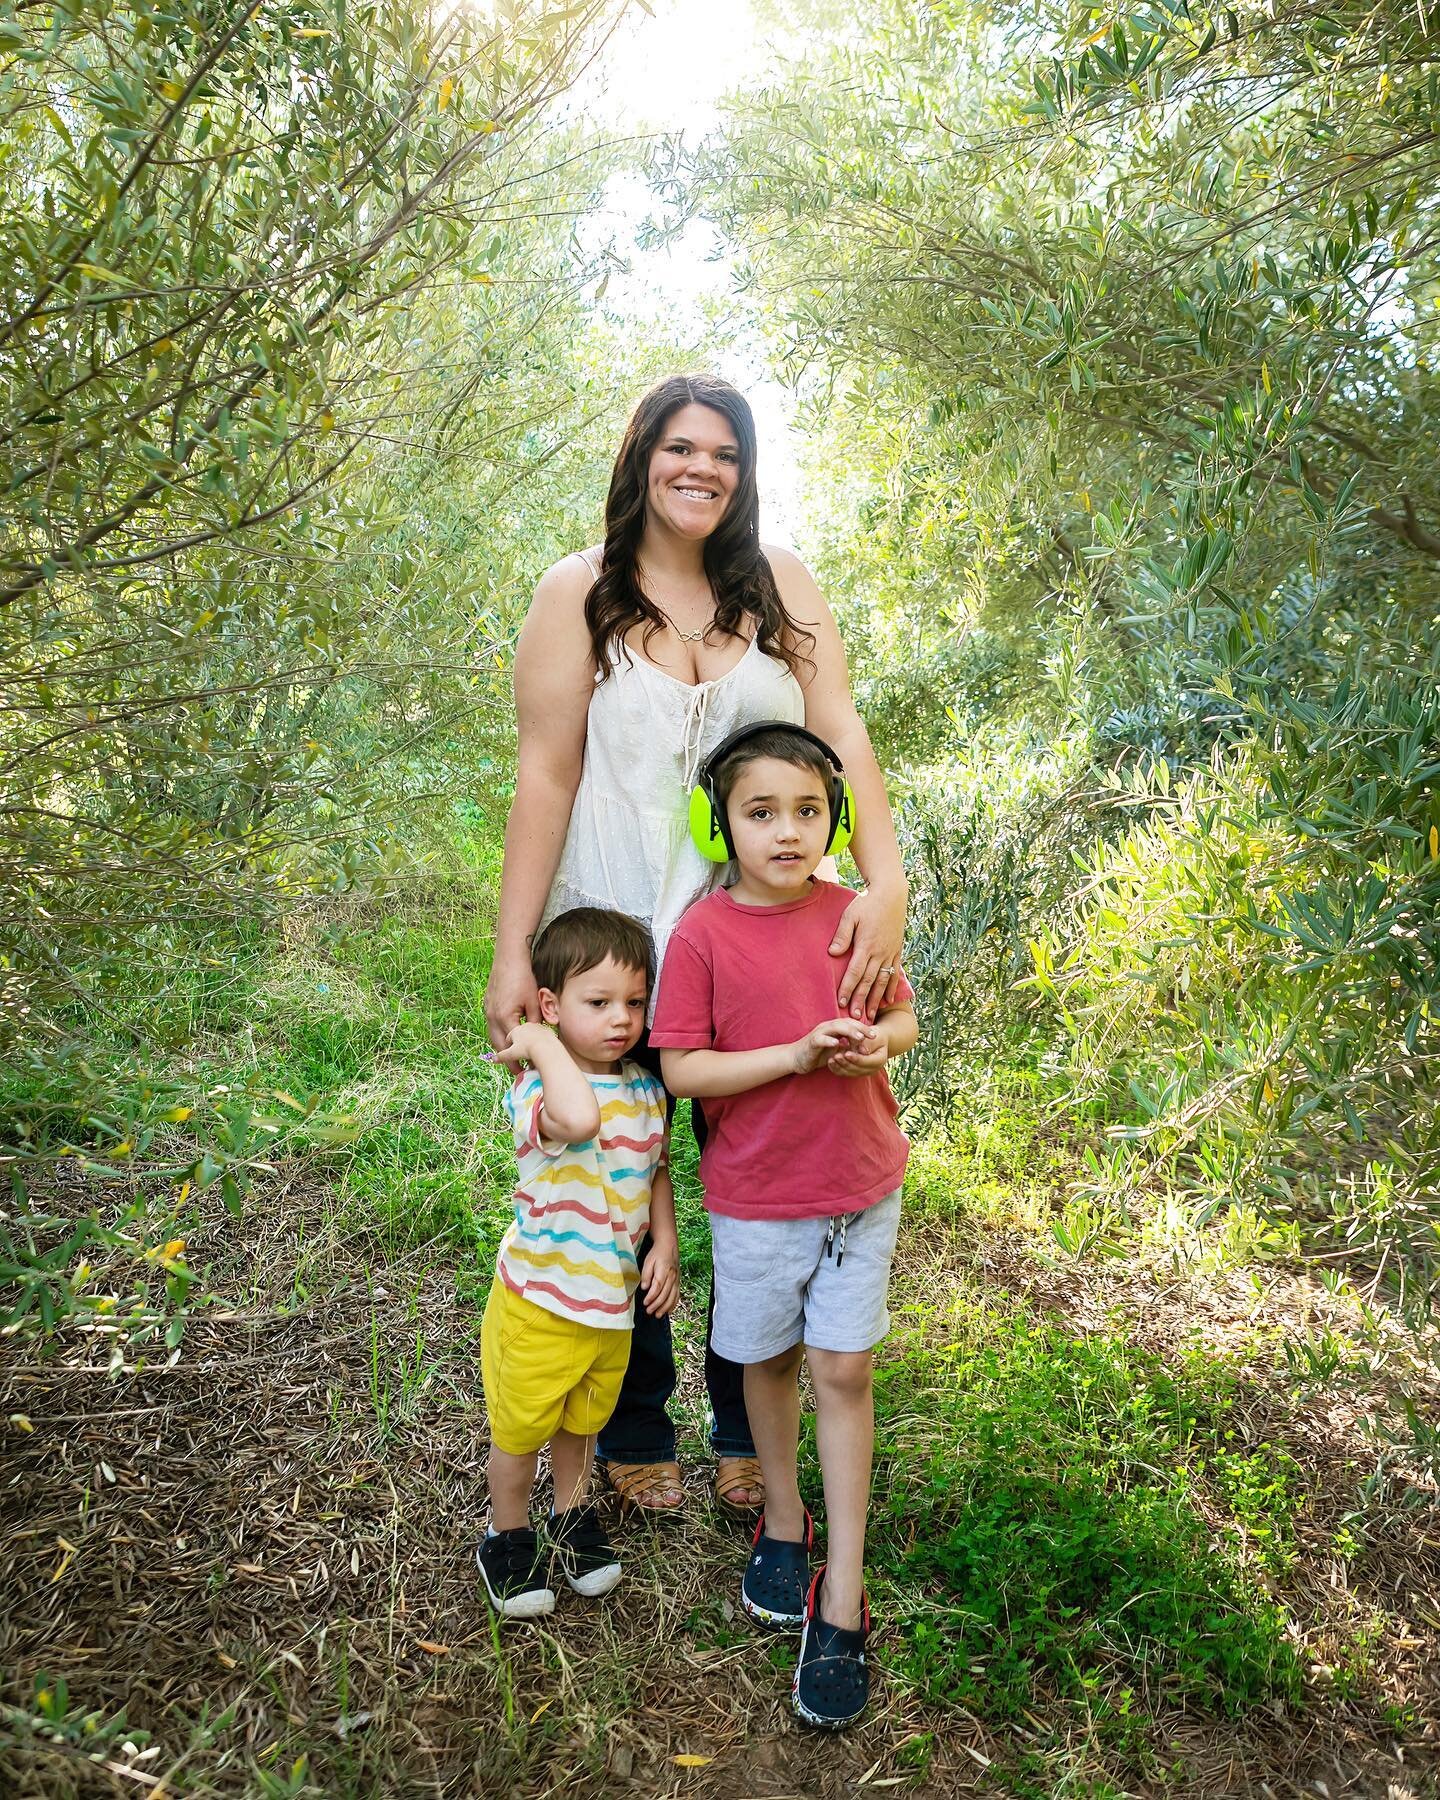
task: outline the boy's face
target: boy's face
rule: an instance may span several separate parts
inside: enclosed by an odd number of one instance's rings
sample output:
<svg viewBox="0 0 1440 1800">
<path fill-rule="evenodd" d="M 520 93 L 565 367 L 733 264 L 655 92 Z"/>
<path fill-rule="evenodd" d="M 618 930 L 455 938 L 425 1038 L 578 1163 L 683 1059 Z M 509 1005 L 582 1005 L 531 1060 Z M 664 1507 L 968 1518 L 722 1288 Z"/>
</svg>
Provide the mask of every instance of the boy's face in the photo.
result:
<svg viewBox="0 0 1440 1800">
<path fill-rule="evenodd" d="M 827 783 L 818 771 L 776 759 L 762 758 L 744 764 L 732 787 L 726 805 L 729 828 L 741 874 L 739 886 L 757 899 L 776 902 L 801 895 L 825 851 L 831 826 Z"/>
<path fill-rule="evenodd" d="M 538 991 L 543 1020 L 557 1028 L 559 1037 L 581 1067 L 593 1073 L 608 1072 L 636 1044 L 644 1027 L 648 989 L 645 972 L 619 964 L 609 955 L 599 965 L 567 978 L 559 995 L 544 987 Z"/>
</svg>

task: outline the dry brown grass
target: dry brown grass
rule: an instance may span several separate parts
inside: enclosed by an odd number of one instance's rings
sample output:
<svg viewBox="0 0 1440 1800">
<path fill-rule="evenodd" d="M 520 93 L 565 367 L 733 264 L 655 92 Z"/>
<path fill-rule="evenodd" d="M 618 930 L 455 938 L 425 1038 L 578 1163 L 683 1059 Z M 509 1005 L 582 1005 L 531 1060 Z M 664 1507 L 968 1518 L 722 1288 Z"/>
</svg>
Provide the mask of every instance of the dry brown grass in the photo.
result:
<svg viewBox="0 0 1440 1800">
<path fill-rule="evenodd" d="M 469 1557 L 483 1511 L 473 1313 L 436 1251 L 385 1264 L 371 1239 L 344 1236 L 326 1189 L 297 1180 L 251 1202 L 240 1225 L 218 1212 L 190 1246 L 228 1302 L 192 1322 L 179 1361 L 106 1376 L 107 1344 L 72 1330 L 40 1361 L 7 1342 L 1 1414 L 23 1416 L 4 1436 L 3 1700 L 16 1710 L 0 1740 L 0 1785 L 18 1797 L 296 1792 L 360 1796 L 589 1795 L 845 1796 L 893 1791 L 942 1796 L 1003 1791 L 993 1774 L 1043 1744 L 1048 1775 L 1035 1793 L 1371 1796 L 1415 1800 L 1440 1790 L 1440 1525 L 1383 1518 L 1358 1578 L 1328 1550 L 1336 1522 L 1354 1502 L 1359 1427 L 1323 1396 L 1297 1408 L 1262 1358 L 1247 1379 L 1246 1429 L 1291 1447 L 1314 1479 L 1300 1532 L 1302 1557 L 1285 1594 L 1313 1646 L 1361 1610 L 1378 1621 L 1364 1698 L 1340 1699 L 1319 1673 L 1301 1713 L 1231 1721 L 1177 1709 L 1160 1723 L 1188 1773 L 1173 1785 L 1105 1787 L 1074 1715 L 1039 1704 L 1028 1726 L 997 1730 L 959 1708 L 926 1708 L 894 1678 L 882 1679 L 864 1727 L 839 1741 L 800 1731 L 788 1715 L 788 1656 L 729 1625 L 743 1536 L 705 1504 L 695 1356 L 687 1358 L 683 1399 L 692 1505 L 672 1527 L 626 1530 L 627 1581 L 611 1603 L 564 1597 L 552 1622 L 492 1632 Z M 1122 1313 L 1164 1355 L 1202 1327 L 1252 1342 L 1258 1318 L 1253 1290 L 1166 1284 L 1138 1265 L 1049 1270 L 998 1234 L 915 1238 L 900 1284 L 930 1294 L 939 1280 L 1008 1288 L 1081 1330 Z M 151 1734 L 148 1745 L 113 1737 L 96 1760 L 25 1725 L 40 1673 L 67 1680 L 73 1707 Z M 1414 1708 L 1416 1723 L 1397 1736 L 1379 1712 L 1386 1697 Z M 905 1751 L 927 1732 L 935 1739 L 923 1778 Z M 1283 1330 L 1296 1298 L 1276 1291 L 1269 1323 Z M 310 1297 L 293 1305 L 297 1267 Z"/>
</svg>

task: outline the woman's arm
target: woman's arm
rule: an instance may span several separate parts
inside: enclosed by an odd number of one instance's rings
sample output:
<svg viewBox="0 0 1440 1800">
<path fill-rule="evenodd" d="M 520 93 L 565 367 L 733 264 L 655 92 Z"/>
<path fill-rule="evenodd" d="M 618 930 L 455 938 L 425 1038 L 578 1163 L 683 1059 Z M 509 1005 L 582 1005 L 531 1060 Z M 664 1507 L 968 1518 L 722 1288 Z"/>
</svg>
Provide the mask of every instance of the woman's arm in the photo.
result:
<svg viewBox="0 0 1440 1800">
<path fill-rule="evenodd" d="M 517 780 L 507 826 L 494 958 L 485 998 L 485 1015 L 493 1048 L 502 1048 L 520 1018 L 538 1019 L 539 1012 L 528 947 L 554 879 L 580 777 L 589 700 L 593 691 L 594 664 L 582 607 L 593 578 L 579 557 L 570 557 L 553 566 L 539 582 L 516 647 L 514 681 L 518 739 Z"/>
<path fill-rule="evenodd" d="M 801 669 L 806 725 L 834 747 L 844 766 L 856 800 L 856 831 L 850 848 L 868 887 L 843 914 L 830 950 L 834 954 L 851 953 L 837 998 L 857 1016 L 871 1017 L 895 999 L 908 893 L 884 782 L 865 728 L 851 697 L 847 658 L 832 613 L 804 564 L 787 550 L 765 548 L 786 608 L 793 619 L 815 635 L 809 653 L 814 670 Z"/>
</svg>

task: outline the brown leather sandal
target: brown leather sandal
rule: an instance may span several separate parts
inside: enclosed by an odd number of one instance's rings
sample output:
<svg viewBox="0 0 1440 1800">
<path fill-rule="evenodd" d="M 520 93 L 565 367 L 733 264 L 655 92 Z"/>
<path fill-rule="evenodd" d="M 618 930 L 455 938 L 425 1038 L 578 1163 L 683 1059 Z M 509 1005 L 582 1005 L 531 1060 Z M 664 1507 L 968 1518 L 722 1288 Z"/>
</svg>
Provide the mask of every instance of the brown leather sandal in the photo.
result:
<svg viewBox="0 0 1440 1800">
<path fill-rule="evenodd" d="M 609 1486 L 620 1499 L 622 1512 L 632 1509 L 651 1515 L 662 1516 L 677 1513 L 684 1505 L 684 1493 L 680 1467 L 675 1461 L 632 1463 L 602 1460 L 601 1465 Z"/>
<path fill-rule="evenodd" d="M 758 1458 L 753 1456 L 722 1456 L 717 1459 L 714 1486 L 716 1503 L 735 1516 L 750 1519 L 764 1509 L 765 1485 Z M 732 1496 L 743 1489 L 753 1497 L 746 1501 L 737 1501 Z"/>
</svg>

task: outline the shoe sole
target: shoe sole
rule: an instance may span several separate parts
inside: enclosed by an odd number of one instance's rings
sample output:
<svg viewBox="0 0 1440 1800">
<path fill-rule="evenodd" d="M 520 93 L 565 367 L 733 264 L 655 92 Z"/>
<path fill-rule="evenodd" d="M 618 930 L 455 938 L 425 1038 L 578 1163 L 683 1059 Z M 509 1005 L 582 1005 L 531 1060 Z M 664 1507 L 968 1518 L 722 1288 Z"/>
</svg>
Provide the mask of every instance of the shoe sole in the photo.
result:
<svg viewBox="0 0 1440 1800">
<path fill-rule="evenodd" d="M 755 1624 L 770 1631 L 783 1632 L 801 1631 L 806 1623 L 804 1613 L 789 1614 L 773 1612 L 751 1601 L 742 1588 L 741 1593 L 741 1606 L 747 1617 Z"/>
<path fill-rule="evenodd" d="M 477 1546 L 475 1559 L 489 1603 L 495 1612 L 505 1618 L 530 1619 L 548 1616 L 555 1610 L 556 1596 L 552 1590 L 544 1588 L 510 1596 L 498 1595 L 491 1585 Z"/>
<path fill-rule="evenodd" d="M 864 1708 L 854 1714 L 842 1719 L 823 1718 L 809 1711 L 796 1694 L 792 1692 L 792 1710 L 797 1719 L 812 1729 L 835 1732 L 844 1730 L 855 1724 L 863 1714 Z"/>
<path fill-rule="evenodd" d="M 621 1499 L 619 1505 L 619 1516 L 626 1525 L 642 1522 L 656 1529 L 671 1529 L 675 1526 L 687 1523 L 687 1505 L 663 1506 L 648 1505 L 635 1501 Z M 610 1489 L 613 1495 L 617 1490 Z"/>
<path fill-rule="evenodd" d="M 572 1575 L 562 1567 L 562 1573 L 567 1584 L 574 1593 L 586 1598 L 597 1598 L 609 1594 L 622 1580 L 622 1567 L 618 1561 L 580 1575 Z"/>
</svg>

